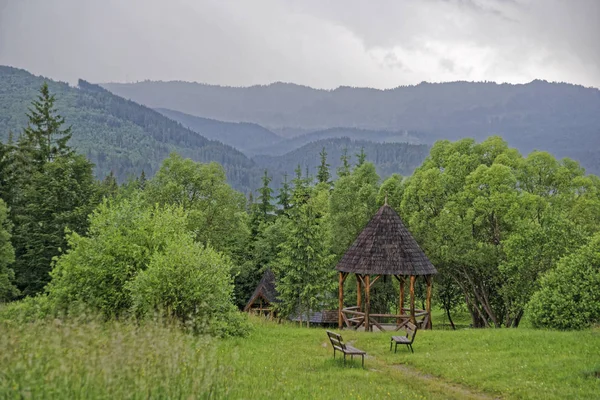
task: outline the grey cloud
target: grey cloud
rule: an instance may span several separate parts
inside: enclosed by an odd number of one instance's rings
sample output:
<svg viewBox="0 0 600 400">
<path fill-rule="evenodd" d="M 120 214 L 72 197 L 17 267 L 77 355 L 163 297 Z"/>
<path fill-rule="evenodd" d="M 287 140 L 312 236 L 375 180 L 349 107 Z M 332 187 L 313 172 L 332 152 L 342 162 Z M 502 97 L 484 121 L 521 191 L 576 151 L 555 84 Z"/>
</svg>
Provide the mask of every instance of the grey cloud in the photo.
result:
<svg viewBox="0 0 600 400">
<path fill-rule="evenodd" d="M 92 81 L 131 81 L 147 79 L 184 80 L 233 85 L 245 85 L 284 81 L 329 88 L 341 85 L 387 87 L 424 81 L 485 80 L 525 82 L 536 78 L 571 82 L 600 87 L 600 2 L 595 0 L 380 0 L 376 2 L 357 0 L 230 0 L 0 0 L 0 63 L 23 67 L 35 73 L 73 82 L 80 77 Z"/>
</svg>

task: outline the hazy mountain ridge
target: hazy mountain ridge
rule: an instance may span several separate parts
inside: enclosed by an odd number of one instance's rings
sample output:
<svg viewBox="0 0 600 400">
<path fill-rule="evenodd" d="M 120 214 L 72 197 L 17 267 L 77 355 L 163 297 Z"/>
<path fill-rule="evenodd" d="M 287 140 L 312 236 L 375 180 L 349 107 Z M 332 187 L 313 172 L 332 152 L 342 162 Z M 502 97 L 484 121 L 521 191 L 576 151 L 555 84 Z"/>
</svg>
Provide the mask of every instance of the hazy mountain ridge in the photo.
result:
<svg viewBox="0 0 600 400">
<path fill-rule="evenodd" d="M 237 122 L 225 122 L 212 119 L 203 118 L 167 109 L 156 108 L 156 111 L 173 120 L 211 140 L 216 140 L 228 145 L 234 147 L 243 152 L 259 147 L 268 146 L 278 142 L 282 141 L 282 138 L 269 130 L 255 123 Z"/>
<path fill-rule="evenodd" d="M 536 80 L 526 84 L 499 84 L 488 82 L 425 83 L 385 90 L 362 88 L 340 87 L 333 90 L 313 89 L 292 84 L 278 83 L 270 85 L 239 88 L 179 82 L 143 82 L 131 84 L 103 84 L 104 87 L 116 93 L 153 107 L 165 107 L 194 115 L 228 121 L 246 121 L 256 123 L 275 131 L 298 128 L 316 130 L 323 130 L 342 126 L 363 129 L 422 132 L 430 143 L 438 139 L 455 140 L 466 136 L 481 140 L 493 134 L 500 135 L 525 154 L 535 149 L 547 150 L 559 157 L 573 157 L 591 172 L 600 172 L 599 158 L 600 138 L 600 90 L 576 85 Z"/>
</svg>

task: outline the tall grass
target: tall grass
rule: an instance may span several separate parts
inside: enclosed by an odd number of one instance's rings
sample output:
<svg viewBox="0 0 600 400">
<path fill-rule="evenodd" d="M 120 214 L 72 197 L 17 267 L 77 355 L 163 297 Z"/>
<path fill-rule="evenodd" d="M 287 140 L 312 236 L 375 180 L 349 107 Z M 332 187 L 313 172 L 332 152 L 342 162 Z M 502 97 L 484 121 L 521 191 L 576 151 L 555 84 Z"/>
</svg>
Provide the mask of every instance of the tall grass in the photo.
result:
<svg viewBox="0 0 600 400">
<path fill-rule="evenodd" d="M 423 399 L 503 398 L 560 399 L 568 398 L 595 399 L 600 392 L 600 330 L 594 329 L 576 332 L 559 332 L 528 329 L 446 330 L 418 331 L 414 346 L 414 354 L 399 346 L 397 354 L 389 351 L 389 333 L 342 332 L 345 340 L 368 352 L 363 370 L 358 359 L 344 366 L 339 358 L 335 361 L 324 328 L 300 328 L 291 324 L 278 324 L 252 318 L 253 329 L 249 337 L 221 339 L 194 336 L 160 322 L 139 324 L 124 322 L 69 322 L 51 321 L 19 325 L 0 322 L 0 398 L 88 398 L 93 399 L 134 398 L 329 399 L 390 398 Z"/>
<path fill-rule="evenodd" d="M 91 322 L 83 323 L 55 321 L 18 325 L 0 325 L 0 398 L 68 399 L 87 398 L 109 399 L 166 398 L 221 398 L 226 392 L 219 376 L 221 369 L 216 359 L 212 339 L 185 334 L 181 330 L 154 323 L 139 325 L 118 322 L 104 323 Z"/>
</svg>

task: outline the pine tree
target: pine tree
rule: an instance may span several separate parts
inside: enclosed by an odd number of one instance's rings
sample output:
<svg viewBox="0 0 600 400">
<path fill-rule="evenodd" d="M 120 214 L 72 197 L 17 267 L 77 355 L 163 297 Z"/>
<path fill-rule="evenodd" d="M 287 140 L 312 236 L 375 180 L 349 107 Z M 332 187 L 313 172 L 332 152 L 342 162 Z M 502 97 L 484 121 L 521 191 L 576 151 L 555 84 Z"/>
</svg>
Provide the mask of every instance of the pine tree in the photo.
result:
<svg viewBox="0 0 600 400">
<path fill-rule="evenodd" d="M 279 193 L 277 197 L 278 204 L 281 208 L 282 212 L 286 212 L 290 209 L 291 205 L 290 206 L 291 198 L 291 190 L 290 186 L 288 182 L 288 177 L 287 172 L 284 176 L 283 182 L 281 188 L 279 189 Z"/>
<path fill-rule="evenodd" d="M 320 153 L 321 164 L 320 164 L 317 175 L 317 179 L 319 183 L 329 183 L 330 178 L 331 178 L 329 170 L 330 165 L 327 162 L 327 154 L 325 150 L 325 147 L 323 147 Z"/>
<path fill-rule="evenodd" d="M 139 178 L 139 186 L 140 190 L 144 190 L 146 186 L 147 179 L 144 171 L 143 169 Z"/>
<path fill-rule="evenodd" d="M 17 286 L 23 295 L 34 295 L 42 291 L 50 277 L 52 259 L 66 249 L 65 228 L 83 234 L 87 228 L 89 214 L 95 206 L 100 196 L 92 172 L 92 164 L 83 156 L 74 154 L 67 142 L 71 136 L 71 128 L 63 129 L 64 119 L 56 113 L 54 106 L 54 96 L 49 93 L 48 86 L 43 84 L 38 99 L 33 101 L 29 115 L 29 122 L 16 147 L 13 167 L 19 170 L 18 178 L 13 181 L 11 190 L 18 195 L 12 196 L 9 204 L 11 221 L 14 227 L 12 241 L 15 252 L 15 262 L 13 267 Z"/>
<path fill-rule="evenodd" d="M 272 203 L 272 195 L 273 191 L 269 185 L 272 179 L 268 174 L 267 170 L 265 168 L 262 180 L 263 186 L 259 190 L 259 200 L 260 202 L 258 208 L 261 217 L 263 221 L 267 221 L 270 217 L 275 209 Z"/>
<path fill-rule="evenodd" d="M 338 168 L 337 173 L 338 177 L 342 177 L 347 176 L 350 174 L 350 164 L 349 160 L 348 151 L 346 147 L 342 150 L 342 154 L 340 158 L 342 165 Z"/>
<path fill-rule="evenodd" d="M 39 167 L 46 162 L 51 162 L 57 157 L 72 154 L 72 150 L 67 144 L 72 135 L 70 127 L 62 129 L 64 122 L 64 118 L 57 114 L 57 110 L 54 106 L 55 100 L 55 96 L 50 94 L 47 83 L 44 83 L 40 89 L 40 93 L 37 99 L 33 101 L 27 116 L 29 120 L 28 126 L 24 130 L 24 139 L 22 143 L 30 155 L 34 164 Z"/>
<path fill-rule="evenodd" d="M 361 147 L 361 152 L 356 154 L 357 160 L 357 165 L 355 166 L 359 167 L 364 164 L 364 163 L 366 160 L 366 154 L 364 150 L 364 147 Z"/>
</svg>

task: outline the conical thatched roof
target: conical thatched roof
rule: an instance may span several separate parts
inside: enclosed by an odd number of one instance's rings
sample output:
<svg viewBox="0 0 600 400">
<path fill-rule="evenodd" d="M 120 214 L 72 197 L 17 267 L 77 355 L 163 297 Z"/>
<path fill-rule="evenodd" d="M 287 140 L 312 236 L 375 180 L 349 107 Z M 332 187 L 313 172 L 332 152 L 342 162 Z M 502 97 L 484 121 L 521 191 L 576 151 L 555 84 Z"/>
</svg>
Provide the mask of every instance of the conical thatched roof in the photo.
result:
<svg viewBox="0 0 600 400">
<path fill-rule="evenodd" d="M 259 283 L 256 288 L 245 307 L 244 306 L 244 311 L 247 311 L 256 300 L 261 297 L 269 303 L 273 303 L 277 302 L 278 293 L 275 286 L 275 275 L 270 269 L 266 269 Z"/>
<path fill-rule="evenodd" d="M 425 275 L 436 274 L 437 271 L 403 223 L 398 215 L 389 205 L 385 204 L 379 210 L 359 235 L 355 241 L 342 258 L 336 267 L 338 271 L 361 274 L 382 275 Z"/>
</svg>

